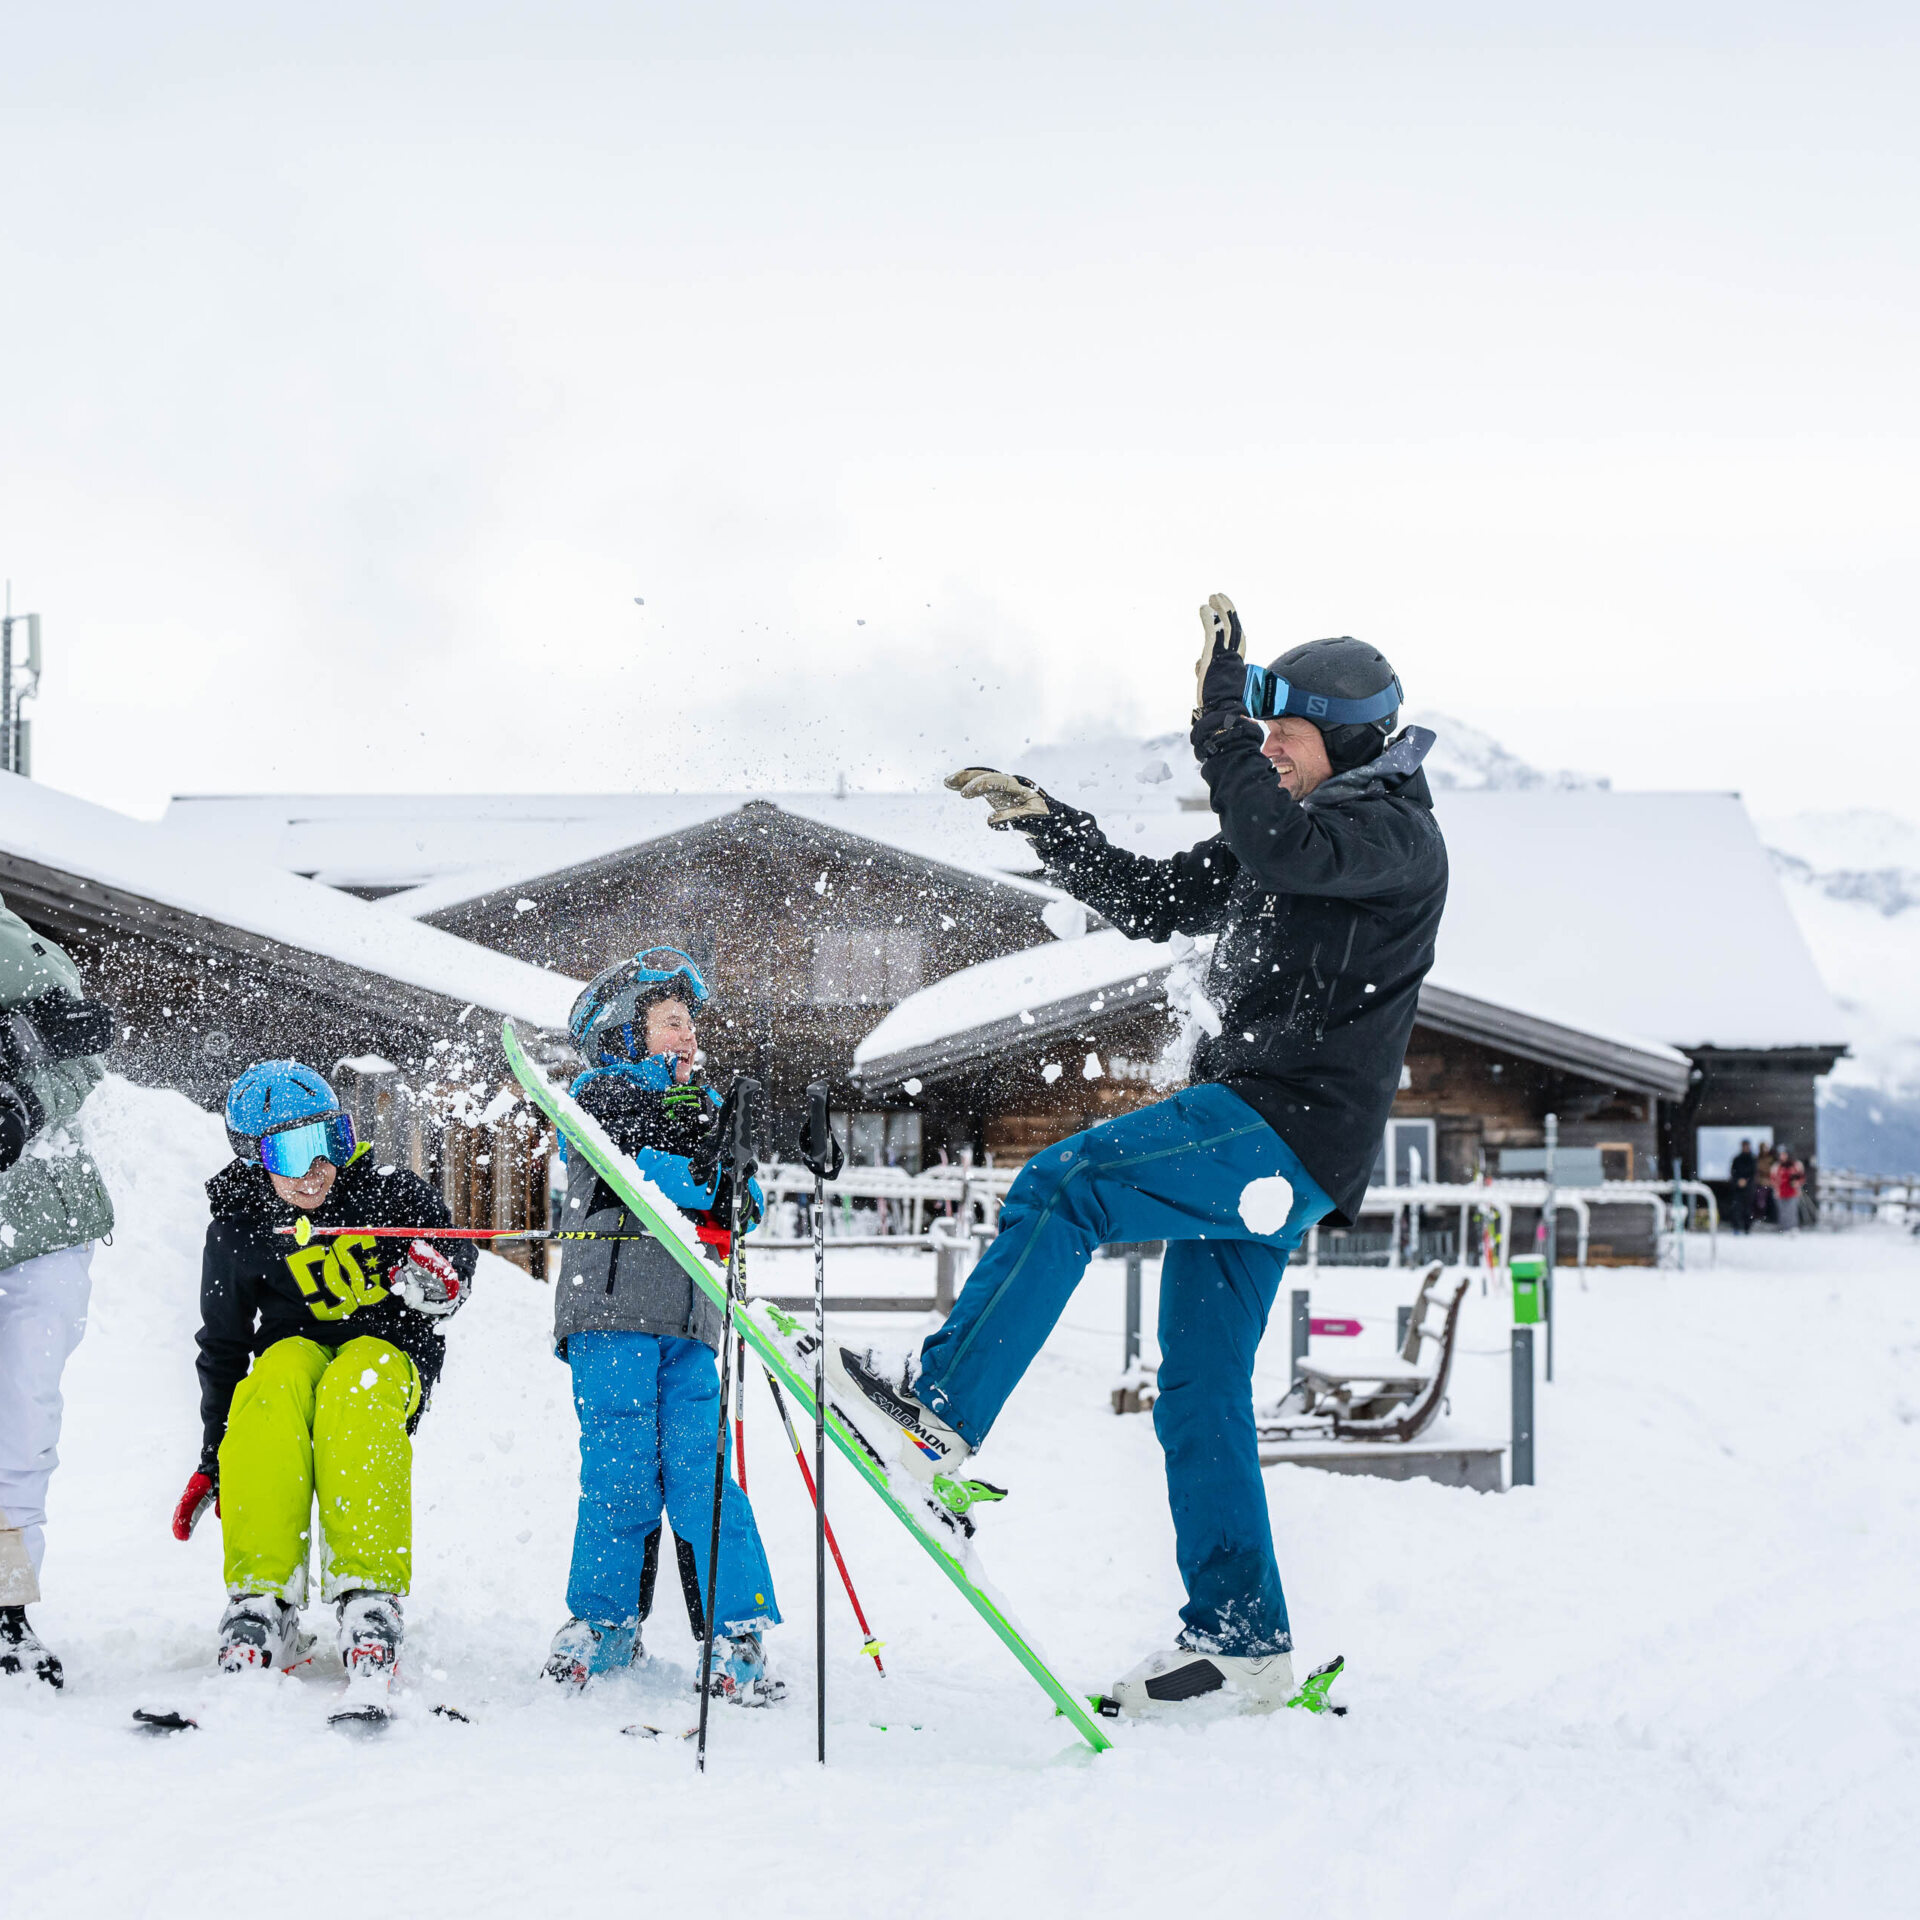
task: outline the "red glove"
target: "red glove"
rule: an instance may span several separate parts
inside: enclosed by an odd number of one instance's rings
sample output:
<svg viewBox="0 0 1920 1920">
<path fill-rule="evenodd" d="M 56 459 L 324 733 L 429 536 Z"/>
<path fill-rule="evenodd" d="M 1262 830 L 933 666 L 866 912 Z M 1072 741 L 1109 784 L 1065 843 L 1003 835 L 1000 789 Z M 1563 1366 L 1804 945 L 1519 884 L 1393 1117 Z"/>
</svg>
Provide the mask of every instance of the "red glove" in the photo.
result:
<svg viewBox="0 0 1920 1920">
<path fill-rule="evenodd" d="M 210 1503 L 218 1516 L 220 1510 L 215 1479 L 202 1470 L 196 1470 L 190 1478 L 173 1514 L 172 1529 L 174 1537 L 181 1541 L 188 1541 Z"/>
<path fill-rule="evenodd" d="M 437 1248 L 423 1238 L 409 1242 L 405 1256 L 390 1276 L 389 1285 L 412 1310 L 435 1317 L 451 1314 L 464 1302 L 467 1285 L 449 1259 Z"/>
</svg>

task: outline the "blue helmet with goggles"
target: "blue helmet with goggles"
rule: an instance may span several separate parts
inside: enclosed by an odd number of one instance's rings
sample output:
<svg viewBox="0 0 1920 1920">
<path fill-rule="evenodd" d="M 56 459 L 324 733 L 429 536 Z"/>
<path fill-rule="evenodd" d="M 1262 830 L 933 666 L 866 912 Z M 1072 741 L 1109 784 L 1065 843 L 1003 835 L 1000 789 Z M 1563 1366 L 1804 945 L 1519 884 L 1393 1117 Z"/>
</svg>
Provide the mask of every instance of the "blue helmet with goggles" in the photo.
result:
<svg viewBox="0 0 1920 1920">
<path fill-rule="evenodd" d="M 1250 666 L 1246 672 L 1245 705 L 1249 714 L 1265 720 L 1291 714 L 1309 720 L 1324 734 L 1333 770 L 1344 771 L 1376 757 L 1393 730 L 1404 695 L 1390 662 L 1375 648 L 1350 636 L 1314 640 L 1289 650 L 1267 667 Z"/>
<path fill-rule="evenodd" d="M 295 1061 L 266 1061 L 248 1067 L 233 1084 L 226 1101 L 225 1119 L 228 1142 L 240 1160 L 260 1163 L 270 1173 L 298 1180 L 320 1159 L 342 1167 L 353 1157 L 356 1143 L 351 1117 L 342 1110 L 328 1082 L 317 1071 Z"/>
<path fill-rule="evenodd" d="M 694 1012 L 710 999 L 710 990 L 695 960 L 679 949 L 663 946 L 648 948 L 601 971 L 577 997 L 569 1017 L 569 1033 L 577 1049 L 591 1062 L 606 1059 L 637 1061 L 646 1057 L 645 1025 L 647 1008 L 659 1002 L 679 998 Z"/>
</svg>

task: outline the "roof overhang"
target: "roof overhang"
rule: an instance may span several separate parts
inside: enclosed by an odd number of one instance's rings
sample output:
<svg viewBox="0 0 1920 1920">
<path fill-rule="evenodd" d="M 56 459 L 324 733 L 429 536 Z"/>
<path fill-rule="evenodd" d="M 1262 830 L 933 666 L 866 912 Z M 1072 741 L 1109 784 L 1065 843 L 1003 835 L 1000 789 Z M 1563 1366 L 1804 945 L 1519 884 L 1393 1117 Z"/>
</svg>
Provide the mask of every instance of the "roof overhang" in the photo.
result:
<svg viewBox="0 0 1920 1920">
<path fill-rule="evenodd" d="M 1568 1026 L 1427 982 L 1420 987 L 1418 1023 L 1429 1029 L 1467 1039 L 1614 1087 L 1676 1100 L 1685 1094 L 1692 1072 L 1691 1062 L 1678 1049 L 1634 1042 Z"/>
<path fill-rule="evenodd" d="M 463 1003 L 441 993 L 64 870 L 0 848 L 0 895 L 57 939 L 141 939 L 195 961 L 215 954 L 244 958 L 322 1002 L 356 1008 L 399 1025 L 434 1035 L 457 1023 Z"/>
<path fill-rule="evenodd" d="M 1067 997 L 1029 1007 L 1019 1014 L 996 1018 L 922 1044 L 853 1065 L 852 1077 L 863 1090 L 879 1095 L 899 1090 L 908 1079 L 928 1083 L 957 1078 L 1015 1050 L 1025 1053 L 1163 1005 L 1171 963 L 1131 974 L 1124 982 L 1098 988 L 1081 987 Z M 1097 1012 L 1089 1004 L 1094 998 L 1103 1003 Z"/>
<path fill-rule="evenodd" d="M 930 1084 L 957 1078 L 1016 1053 L 1024 1055 L 1069 1037 L 1095 1037 L 1100 1029 L 1164 1003 L 1169 964 L 1097 991 L 1102 1007 L 1090 1008 L 1088 989 L 867 1061 L 856 1065 L 852 1077 L 868 1094 L 885 1095 L 900 1090 L 908 1079 Z M 1693 1068 L 1679 1050 L 1594 1034 L 1428 983 L 1420 989 L 1418 1023 L 1434 1031 L 1455 1035 L 1614 1087 L 1676 1100 L 1685 1094 Z"/>
</svg>

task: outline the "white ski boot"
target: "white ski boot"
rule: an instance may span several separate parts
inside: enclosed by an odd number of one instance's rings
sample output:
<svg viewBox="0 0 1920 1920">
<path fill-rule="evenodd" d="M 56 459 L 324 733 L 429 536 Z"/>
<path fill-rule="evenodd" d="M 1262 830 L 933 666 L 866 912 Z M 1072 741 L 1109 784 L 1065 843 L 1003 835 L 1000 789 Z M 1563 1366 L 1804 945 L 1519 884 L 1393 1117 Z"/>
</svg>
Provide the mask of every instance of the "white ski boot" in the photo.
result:
<svg viewBox="0 0 1920 1920">
<path fill-rule="evenodd" d="M 941 1478 L 957 1480 L 972 1450 L 963 1438 L 912 1394 L 912 1359 L 890 1365 L 872 1350 L 860 1351 L 830 1339 L 825 1350 L 828 1376 L 843 1397 L 846 1411 L 863 1427 L 871 1424 L 861 1416 L 875 1414 L 902 1437 L 897 1456 L 913 1475 L 931 1488 Z"/>
<path fill-rule="evenodd" d="M 1131 1716 L 1175 1712 L 1184 1707 L 1264 1713 L 1289 1705 L 1296 1692 L 1291 1656 L 1286 1651 L 1249 1659 L 1177 1648 L 1149 1656 L 1119 1680 L 1101 1705 L 1101 1712 Z"/>
<path fill-rule="evenodd" d="M 768 1677 L 764 1650 L 757 1634 L 749 1632 L 730 1635 L 715 1642 L 714 1665 L 709 1687 L 710 1696 L 744 1707 L 766 1707 L 784 1697 L 785 1683 Z"/>
<path fill-rule="evenodd" d="M 38 1637 L 28 1620 L 24 1605 L 0 1606 L 0 1677 L 28 1674 L 58 1690 L 64 1687 L 63 1665 Z"/>
<path fill-rule="evenodd" d="M 219 1625 L 219 1669 L 228 1673 L 285 1669 L 294 1662 L 299 1652 L 299 1609 L 272 1595 L 252 1594 L 230 1597 Z"/>
<path fill-rule="evenodd" d="M 342 1595 L 337 1604 L 337 1642 L 341 1660 L 350 1682 L 369 1681 L 385 1685 L 394 1677 L 403 1635 L 403 1617 L 399 1598 L 390 1593 L 369 1589 L 356 1589 Z"/>
</svg>

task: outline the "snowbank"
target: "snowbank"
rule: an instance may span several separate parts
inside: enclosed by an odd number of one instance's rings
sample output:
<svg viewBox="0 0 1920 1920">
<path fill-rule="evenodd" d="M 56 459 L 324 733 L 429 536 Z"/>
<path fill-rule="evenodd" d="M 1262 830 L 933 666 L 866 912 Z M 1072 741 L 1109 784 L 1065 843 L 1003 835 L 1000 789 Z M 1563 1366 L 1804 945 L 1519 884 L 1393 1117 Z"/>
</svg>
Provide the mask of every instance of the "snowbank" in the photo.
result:
<svg viewBox="0 0 1920 1920">
<path fill-rule="evenodd" d="M 218 838 L 201 841 L 125 816 L 17 776 L 0 773 L 0 849 L 50 869 L 253 934 L 551 1030 L 562 1030 L 580 984 L 407 919 L 243 853 Z"/>
</svg>

